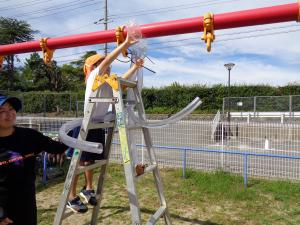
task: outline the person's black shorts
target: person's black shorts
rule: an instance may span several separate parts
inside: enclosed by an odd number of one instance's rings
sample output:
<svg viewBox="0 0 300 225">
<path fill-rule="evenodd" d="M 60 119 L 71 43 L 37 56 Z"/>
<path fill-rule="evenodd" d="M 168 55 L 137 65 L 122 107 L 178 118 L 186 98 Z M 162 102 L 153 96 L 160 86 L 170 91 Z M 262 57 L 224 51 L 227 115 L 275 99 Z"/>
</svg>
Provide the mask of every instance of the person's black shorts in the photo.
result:
<svg viewBox="0 0 300 225">
<path fill-rule="evenodd" d="M 102 143 L 103 147 L 105 146 L 105 130 L 101 128 L 99 129 L 95 129 L 89 130 L 87 136 L 86 140 L 92 142 Z M 87 152 L 83 151 L 80 160 L 85 162 L 88 161 L 100 160 L 103 159 L 103 153 L 99 154 Z M 79 128 L 75 128 L 74 130 L 69 132 L 68 135 L 73 137 L 76 138 L 78 137 L 80 129 Z"/>
</svg>

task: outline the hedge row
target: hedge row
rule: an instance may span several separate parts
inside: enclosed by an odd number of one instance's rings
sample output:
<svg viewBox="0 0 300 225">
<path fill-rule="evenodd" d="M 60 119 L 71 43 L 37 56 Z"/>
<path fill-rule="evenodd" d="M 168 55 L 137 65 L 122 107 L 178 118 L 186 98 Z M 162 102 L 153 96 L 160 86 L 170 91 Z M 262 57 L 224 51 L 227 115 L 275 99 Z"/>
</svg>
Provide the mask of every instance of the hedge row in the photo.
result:
<svg viewBox="0 0 300 225">
<path fill-rule="evenodd" d="M 214 113 L 222 108 L 223 98 L 228 96 L 228 87 L 221 85 L 208 86 L 204 85 L 183 86 L 175 83 L 170 86 L 159 88 L 144 88 L 142 92 L 145 107 L 147 112 L 160 113 L 173 113 L 184 107 L 196 97 L 200 97 L 202 101 L 201 112 Z M 60 111 L 76 111 L 76 101 L 83 101 L 85 92 L 81 91 L 82 92 L 74 93 L 32 92 L 10 92 L 9 95 L 13 95 L 22 99 L 24 105 L 23 112 L 30 113 L 55 112 Z M 230 97 L 237 97 L 262 96 L 277 96 L 296 95 L 300 94 L 300 85 L 291 85 L 280 87 L 275 87 L 264 85 L 251 86 L 240 85 L 230 87 Z M 259 105 L 271 106 L 275 104 L 265 102 L 261 98 L 260 101 L 263 103 Z M 287 100 L 283 100 L 284 103 L 277 103 L 287 108 Z M 82 110 L 84 104 L 79 104 L 79 110 Z M 251 107 L 252 102 L 243 101 Z M 232 107 L 237 104 L 234 103 Z"/>
<path fill-rule="evenodd" d="M 184 107 L 196 97 L 200 97 L 202 101 L 201 111 L 207 113 L 214 113 L 218 110 L 222 109 L 223 102 L 223 98 L 228 97 L 228 87 L 221 85 L 208 86 L 204 85 L 183 86 L 176 83 L 170 86 L 162 88 L 144 88 L 143 90 L 144 104 L 146 109 L 159 109 L 162 107 L 170 112 L 175 112 Z M 262 96 L 275 96 L 300 95 L 300 85 L 289 85 L 281 87 L 275 87 L 264 85 L 251 86 L 241 85 L 230 86 L 230 97 L 241 97 Z M 256 109 L 262 111 L 270 111 L 272 108 L 276 110 L 286 110 L 288 107 L 288 100 L 277 98 L 276 101 L 272 101 L 266 98 L 257 98 L 257 106 L 262 107 Z M 245 102 L 244 107 L 248 109 L 253 108 L 253 99 L 248 99 L 249 103 L 248 107 L 244 98 L 240 98 Z M 236 107 L 236 101 L 239 101 L 239 98 L 234 99 L 230 99 L 230 107 L 232 108 Z M 292 103 L 296 105 L 296 101 Z M 294 98 L 296 100 L 300 100 L 298 97 L 298 99 Z"/>
</svg>

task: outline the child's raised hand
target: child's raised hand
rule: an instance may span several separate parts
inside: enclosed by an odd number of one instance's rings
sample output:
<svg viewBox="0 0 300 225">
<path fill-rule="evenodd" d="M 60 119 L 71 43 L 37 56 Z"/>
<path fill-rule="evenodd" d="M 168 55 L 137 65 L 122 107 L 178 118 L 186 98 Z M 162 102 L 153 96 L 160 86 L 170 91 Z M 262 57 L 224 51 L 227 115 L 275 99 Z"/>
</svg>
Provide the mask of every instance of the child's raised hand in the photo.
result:
<svg viewBox="0 0 300 225">
<path fill-rule="evenodd" d="M 144 63 L 144 60 L 142 59 L 137 59 L 136 64 L 137 67 L 142 67 Z"/>
<path fill-rule="evenodd" d="M 127 46 L 130 46 L 138 42 L 139 41 L 130 35 L 128 35 L 128 32 L 126 38 L 125 42 Z"/>
</svg>

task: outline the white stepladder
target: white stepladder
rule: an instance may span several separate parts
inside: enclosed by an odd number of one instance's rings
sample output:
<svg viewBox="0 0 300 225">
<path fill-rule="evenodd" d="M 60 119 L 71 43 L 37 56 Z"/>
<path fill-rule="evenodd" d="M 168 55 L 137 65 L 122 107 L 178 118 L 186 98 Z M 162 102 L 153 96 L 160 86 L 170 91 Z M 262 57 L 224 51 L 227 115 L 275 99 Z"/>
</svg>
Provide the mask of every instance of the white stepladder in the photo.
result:
<svg viewBox="0 0 300 225">
<path fill-rule="evenodd" d="M 159 198 L 160 206 L 158 210 L 151 216 L 146 225 L 154 225 L 163 216 L 166 225 L 172 225 L 164 193 L 162 182 L 159 171 L 154 150 L 152 147 L 152 140 L 148 128 L 165 125 L 176 122 L 184 116 L 188 114 L 201 104 L 201 102 L 198 97 L 184 109 L 178 113 L 162 122 L 147 122 L 145 118 L 145 113 L 141 95 L 137 87 L 137 82 L 133 81 L 129 81 L 115 76 L 110 76 L 106 82 L 112 87 L 113 95 L 111 98 L 99 98 L 99 89 L 91 94 L 87 108 L 85 118 L 81 119 L 64 124 L 60 130 L 60 137 L 63 142 L 71 147 L 76 148 L 69 169 L 66 179 L 58 208 L 55 216 L 54 225 L 61 225 L 63 220 L 70 214 L 65 212 L 71 185 L 75 176 L 87 170 L 101 166 L 96 193 L 98 204 L 94 206 L 90 224 L 94 225 L 97 224 L 97 220 L 103 193 L 103 186 L 105 179 L 110 153 L 113 135 L 116 127 L 118 130 L 120 141 L 129 199 L 132 223 L 134 225 L 142 225 L 141 212 L 138 199 L 136 187 L 136 181 L 146 173 L 152 173 Z M 134 142 L 132 132 L 135 129 L 142 129 L 150 164 L 143 168 L 142 173 L 136 173 L 136 164 L 137 152 L 133 148 Z M 108 102 L 113 104 L 113 112 L 115 116 L 113 121 L 95 124 L 92 120 L 91 116 L 95 107 L 95 103 Z M 89 129 L 100 128 L 108 128 L 105 146 L 103 148 L 102 144 L 85 141 Z M 96 161 L 94 164 L 86 167 L 79 166 L 79 161 L 82 151 L 94 152 L 99 154 L 103 152 L 103 160 Z M 134 94 L 134 98 L 133 103 L 124 104 L 123 96 L 123 92 L 126 88 L 132 90 Z M 77 140 L 66 135 L 69 131 L 81 125 L 80 133 Z M 128 104 L 137 108 L 138 116 L 133 112 L 133 107 L 126 107 Z"/>
</svg>

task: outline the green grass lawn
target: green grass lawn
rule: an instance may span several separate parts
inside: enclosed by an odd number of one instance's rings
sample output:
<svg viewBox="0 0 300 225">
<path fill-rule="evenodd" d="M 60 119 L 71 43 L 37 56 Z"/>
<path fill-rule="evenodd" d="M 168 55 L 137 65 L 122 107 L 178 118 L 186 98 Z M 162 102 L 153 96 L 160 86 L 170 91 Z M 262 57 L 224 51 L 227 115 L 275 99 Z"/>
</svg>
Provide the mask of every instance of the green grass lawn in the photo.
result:
<svg viewBox="0 0 300 225">
<path fill-rule="evenodd" d="M 161 173 L 164 185 L 165 194 L 168 204 L 173 224 L 234 225 L 248 224 L 255 225 L 261 224 L 270 225 L 295 225 L 300 224 L 300 183 L 295 183 L 283 181 L 271 181 L 255 179 L 249 179 L 249 187 L 245 190 L 242 177 L 234 175 L 221 171 L 207 173 L 199 171 L 188 170 L 186 174 L 186 179 L 182 179 L 182 171 L 178 169 L 161 169 Z M 104 196 L 99 215 L 99 224 L 120 224 L 129 225 L 131 224 L 129 207 L 125 183 L 125 179 L 122 165 L 110 164 L 104 191 Z M 46 187 L 38 186 L 37 190 L 38 216 L 38 225 L 48 225 L 52 224 L 59 198 L 63 188 L 63 178 L 60 178 L 55 181 L 50 182 Z M 142 218 L 145 223 L 158 206 L 157 194 L 153 182 L 152 176 L 150 173 L 138 182 L 138 190 L 142 214 Z M 87 224 L 90 214 L 82 215 L 75 214 L 68 218 L 64 224 Z M 81 179 L 78 189 L 82 186 L 83 179 Z M 164 224 L 162 220 L 157 224 Z"/>
</svg>

